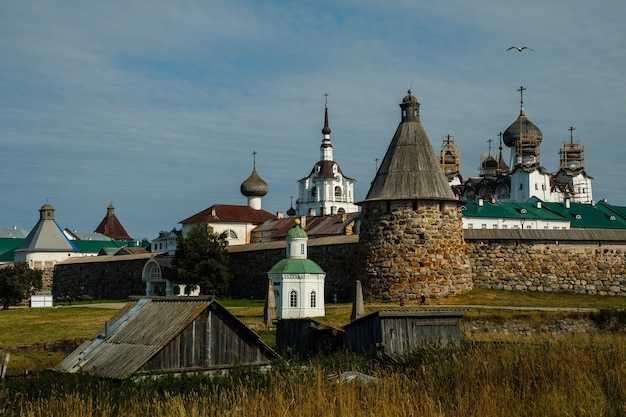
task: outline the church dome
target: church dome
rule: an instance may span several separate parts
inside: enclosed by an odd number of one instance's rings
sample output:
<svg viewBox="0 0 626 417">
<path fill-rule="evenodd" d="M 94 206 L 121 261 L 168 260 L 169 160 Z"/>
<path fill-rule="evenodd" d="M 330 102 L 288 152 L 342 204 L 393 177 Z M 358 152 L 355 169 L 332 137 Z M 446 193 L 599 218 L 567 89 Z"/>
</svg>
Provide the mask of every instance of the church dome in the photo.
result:
<svg viewBox="0 0 626 417">
<path fill-rule="evenodd" d="M 247 197 L 261 197 L 265 196 L 268 192 L 269 188 L 267 184 L 258 174 L 254 168 L 250 175 L 241 185 L 240 189 L 242 194 Z"/>
<path fill-rule="evenodd" d="M 498 168 L 498 162 L 491 156 L 490 156 L 486 158 L 482 164 L 482 168 L 487 169 L 493 169 Z"/>
<path fill-rule="evenodd" d="M 408 94 L 404 97 L 402 101 L 403 103 L 407 103 L 411 102 L 414 103 L 418 103 L 417 99 L 412 94 L 411 90 L 408 90 Z"/>
<path fill-rule="evenodd" d="M 517 142 L 520 138 L 521 134 L 526 135 L 534 133 L 539 143 L 542 141 L 542 132 L 534 123 L 529 120 L 522 110 L 517 120 L 510 125 L 503 133 L 502 138 L 505 145 L 510 148 L 515 146 Z"/>
<path fill-rule="evenodd" d="M 301 228 L 300 220 L 299 219 L 295 219 L 294 223 L 294 227 L 289 230 L 287 234 L 287 239 L 292 238 L 308 238 L 308 236 L 306 232 Z"/>
</svg>

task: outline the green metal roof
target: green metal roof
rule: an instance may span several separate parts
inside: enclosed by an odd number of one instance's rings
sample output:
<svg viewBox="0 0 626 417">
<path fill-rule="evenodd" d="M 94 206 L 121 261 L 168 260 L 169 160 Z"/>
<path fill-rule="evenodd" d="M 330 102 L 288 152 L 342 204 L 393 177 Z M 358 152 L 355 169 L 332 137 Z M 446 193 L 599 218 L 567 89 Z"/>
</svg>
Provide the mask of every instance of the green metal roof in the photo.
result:
<svg viewBox="0 0 626 417">
<path fill-rule="evenodd" d="M 306 232 L 302 229 L 299 222 L 297 223 L 296 223 L 294 227 L 288 231 L 287 236 L 287 238 L 308 238 L 308 236 Z"/>
<path fill-rule="evenodd" d="M 275 264 L 268 273 L 271 274 L 281 274 L 279 273 L 288 274 L 326 274 L 319 265 L 313 261 L 309 259 L 300 259 L 290 258 L 288 259 L 284 259 Z"/>
<path fill-rule="evenodd" d="M 544 207 L 562 216 L 570 221 L 570 228 L 577 228 L 615 229 L 626 229 L 626 217 L 620 214 L 620 210 L 615 210 L 605 204 L 592 204 L 570 203 L 569 209 L 562 203 L 549 203 L 543 202 Z"/>
<path fill-rule="evenodd" d="M 534 203 L 500 202 L 483 201 L 482 206 L 476 201 L 464 201 L 463 206 L 464 208 L 462 213 L 464 217 L 491 218 L 516 219 L 529 219 L 559 221 L 565 221 L 568 220 L 561 215 L 545 208 L 537 208 Z"/>
<path fill-rule="evenodd" d="M 568 209 L 563 203 L 549 202 L 542 202 L 539 209 L 536 202 L 521 203 L 513 202 L 502 202 L 498 201 L 492 202 L 484 200 L 481 206 L 477 201 L 463 201 L 464 208 L 462 213 L 464 217 L 483 218 L 524 219 L 530 219 L 550 221 L 569 221 L 571 229 L 626 229 L 626 207 L 620 207 L 612 206 L 605 202 L 594 204 L 570 203 Z"/>
</svg>

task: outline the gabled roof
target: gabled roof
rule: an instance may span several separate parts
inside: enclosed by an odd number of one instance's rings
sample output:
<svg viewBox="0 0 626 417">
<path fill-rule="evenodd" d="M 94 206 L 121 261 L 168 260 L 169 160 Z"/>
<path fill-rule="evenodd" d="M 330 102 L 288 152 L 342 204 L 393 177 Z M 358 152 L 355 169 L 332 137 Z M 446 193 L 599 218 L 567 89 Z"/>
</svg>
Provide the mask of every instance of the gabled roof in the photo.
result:
<svg viewBox="0 0 626 417">
<path fill-rule="evenodd" d="M 565 222 L 568 220 L 558 213 L 542 206 L 539 209 L 536 204 L 530 203 L 506 202 L 497 201 L 493 202 L 489 201 L 483 201 L 482 204 L 474 200 L 469 201 L 463 201 L 463 209 L 462 211 L 463 217 L 486 218 L 519 219 L 529 219 L 540 220 L 561 221 Z"/>
<path fill-rule="evenodd" d="M 543 202 L 543 206 L 562 216 L 570 221 L 570 228 L 577 228 L 615 229 L 626 229 L 626 218 L 622 214 L 622 209 L 604 204 L 596 204 L 570 203 L 568 208 L 564 203 L 547 202 Z"/>
<path fill-rule="evenodd" d="M 309 237 L 312 238 L 323 236 L 329 236 L 344 235 L 346 227 L 360 218 L 361 212 L 352 212 L 354 213 L 339 214 L 320 216 L 307 216 L 304 229 Z M 254 229 L 253 233 L 263 233 L 267 235 L 263 237 L 272 240 L 285 238 L 287 234 L 294 224 L 294 218 L 284 218 L 282 219 L 272 219 L 265 222 Z"/>
<path fill-rule="evenodd" d="M 85 372 L 95 374 L 105 378 L 124 379 L 136 373 L 149 372 L 159 373 L 160 369 L 151 368 L 155 363 L 148 364 L 151 358 L 163 351 L 179 336 L 203 313 L 215 314 L 223 325 L 222 332 L 228 329 L 236 334 L 240 343 L 256 346 L 262 363 L 233 363 L 232 366 L 239 366 L 268 364 L 278 356 L 271 348 L 261 341 L 257 335 L 216 301 L 203 297 L 143 297 L 130 302 L 93 335 L 60 363 L 54 370 L 68 373 Z M 206 329 L 208 338 L 200 338 L 203 340 L 223 334 Z M 193 368 L 195 372 L 212 369 L 208 366 L 203 369 Z M 153 369 L 153 371 L 142 371 L 142 367 L 147 365 L 144 369 Z M 176 339 L 181 343 L 187 339 Z M 237 350 L 236 345 L 230 348 Z M 228 349 L 228 345 L 221 348 Z M 176 369 L 180 372 L 185 369 Z"/>
<path fill-rule="evenodd" d="M 249 206 L 220 204 L 216 204 L 179 222 L 181 224 L 210 223 L 217 223 L 221 222 L 232 223 L 246 223 L 259 224 L 276 217 L 272 214 L 262 209 L 257 210 Z"/>
</svg>

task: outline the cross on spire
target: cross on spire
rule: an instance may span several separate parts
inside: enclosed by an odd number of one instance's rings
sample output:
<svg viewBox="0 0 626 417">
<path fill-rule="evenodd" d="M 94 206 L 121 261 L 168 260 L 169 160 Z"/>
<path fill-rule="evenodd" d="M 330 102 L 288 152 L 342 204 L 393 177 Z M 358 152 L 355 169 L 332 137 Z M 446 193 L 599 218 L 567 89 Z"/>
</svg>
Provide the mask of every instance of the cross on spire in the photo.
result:
<svg viewBox="0 0 626 417">
<path fill-rule="evenodd" d="M 487 141 L 488 143 L 488 155 L 491 155 L 491 145 L 493 141 L 490 137 Z"/>
<path fill-rule="evenodd" d="M 327 106 L 329 93 L 327 91 L 324 95 L 325 99 L 325 106 Z"/>
<path fill-rule="evenodd" d="M 570 132 L 570 143 L 573 144 L 573 131 L 576 129 L 570 126 L 570 128 L 568 129 Z"/>
<path fill-rule="evenodd" d="M 521 112 L 523 112 L 523 91 L 527 89 L 522 86 L 520 86 L 520 87 L 517 91 L 521 92 L 520 93 L 520 100 Z"/>
<path fill-rule="evenodd" d="M 256 168 L 256 156 L 257 152 L 255 151 L 252 152 L 253 158 L 253 170 L 257 169 Z"/>
</svg>

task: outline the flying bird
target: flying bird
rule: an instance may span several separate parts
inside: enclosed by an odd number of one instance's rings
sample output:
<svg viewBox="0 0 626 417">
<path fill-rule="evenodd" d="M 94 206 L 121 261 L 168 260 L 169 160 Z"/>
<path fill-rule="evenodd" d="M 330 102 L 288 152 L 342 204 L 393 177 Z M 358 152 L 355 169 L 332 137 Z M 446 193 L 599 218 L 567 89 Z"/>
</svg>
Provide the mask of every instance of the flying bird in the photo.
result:
<svg viewBox="0 0 626 417">
<path fill-rule="evenodd" d="M 531 51 L 535 51 L 534 50 L 530 48 L 525 46 L 521 47 L 512 46 L 507 49 L 507 51 L 508 51 L 512 49 L 517 49 L 518 52 L 522 52 L 525 49 L 527 49 Z"/>
</svg>

